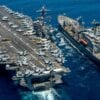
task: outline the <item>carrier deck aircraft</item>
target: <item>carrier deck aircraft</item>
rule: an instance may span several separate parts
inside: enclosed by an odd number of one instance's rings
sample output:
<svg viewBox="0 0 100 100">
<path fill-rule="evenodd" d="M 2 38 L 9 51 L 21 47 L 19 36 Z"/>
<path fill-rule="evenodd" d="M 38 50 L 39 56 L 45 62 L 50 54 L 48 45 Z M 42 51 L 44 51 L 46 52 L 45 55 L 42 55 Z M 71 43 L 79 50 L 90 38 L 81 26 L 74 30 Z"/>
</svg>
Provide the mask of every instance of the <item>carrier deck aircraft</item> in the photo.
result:
<svg viewBox="0 0 100 100">
<path fill-rule="evenodd" d="M 61 80 L 63 74 L 66 73 L 70 72 L 70 69 L 62 66 L 62 58 L 63 58 L 59 52 L 60 51 L 53 42 L 49 41 L 51 40 L 47 38 L 42 36 L 36 35 L 38 34 L 37 31 L 38 30 L 44 34 L 42 31 L 47 29 L 44 28 L 43 30 L 44 25 L 40 25 L 40 27 L 38 27 L 34 26 L 42 23 L 38 20 L 39 21 L 31 21 L 33 20 L 29 17 L 22 14 L 20 14 L 17 12 L 15 12 L 5 6 L 0 6 L 0 64 L 2 65 L 0 69 L 2 69 L 2 67 L 5 67 L 5 70 L 12 71 L 14 72 L 12 76 L 12 81 L 13 79 L 15 83 L 21 86 L 28 88 L 29 90 L 33 90 L 48 89 L 58 84 L 60 84 L 63 82 L 62 79 Z M 47 30 L 50 31 L 49 33 L 54 31 L 55 30 Z M 35 30 L 34 28 L 39 28 Z"/>
</svg>

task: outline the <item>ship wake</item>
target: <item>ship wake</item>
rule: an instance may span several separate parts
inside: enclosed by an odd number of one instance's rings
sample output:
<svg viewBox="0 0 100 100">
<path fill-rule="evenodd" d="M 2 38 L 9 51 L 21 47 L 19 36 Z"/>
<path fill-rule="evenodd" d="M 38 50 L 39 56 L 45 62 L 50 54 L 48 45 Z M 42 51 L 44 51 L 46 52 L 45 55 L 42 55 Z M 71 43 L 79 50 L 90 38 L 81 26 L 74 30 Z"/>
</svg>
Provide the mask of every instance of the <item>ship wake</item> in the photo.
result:
<svg viewBox="0 0 100 100">
<path fill-rule="evenodd" d="M 37 96 L 39 100 L 55 100 L 55 96 L 56 94 L 58 96 L 57 92 L 53 89 L 51 89 L 49 90 L 37 92 L 32 92 L 34 93 L 32 94 Z"/>
</svg>

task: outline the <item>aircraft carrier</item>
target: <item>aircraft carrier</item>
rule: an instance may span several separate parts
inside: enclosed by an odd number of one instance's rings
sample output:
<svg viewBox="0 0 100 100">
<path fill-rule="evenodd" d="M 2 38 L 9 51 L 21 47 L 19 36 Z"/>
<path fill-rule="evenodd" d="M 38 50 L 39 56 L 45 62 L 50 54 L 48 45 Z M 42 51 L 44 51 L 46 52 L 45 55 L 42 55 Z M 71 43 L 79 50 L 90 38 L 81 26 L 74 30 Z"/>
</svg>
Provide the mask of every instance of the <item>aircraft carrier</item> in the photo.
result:
<svg viewBox="0 0 100 100">
<path fill-rule="evenodd" d="M 46 25 L 45 26 L 44 17 L 44 12 L 45 10 L 43 6 L 42 11 L 42 16 L 41 16 L 34 21 L 29 17 L 20 13 L 16 12 L 13 11 L 5 6 L 0 6 L 0 66 L 0 70 L 4 69 L 8 71 L 9 72 L 13 72 L 11 78 L 16 85 L 20 85 L 20 86 L 28 88 L 29 90 L 33 90 L 50 89 L 50 88 L 63 83 L 62 76 L 67 73 L 70 72 L 70 69 L 62 65 L 63 56 L 60 52 L 60 50 L 50 39 L 50 34 L 51 34 L 56 31 L 52 28 Z"/>
<path fill-rule="evenodd" d="M 77 49 L 77 50 L 81 51 L 82 54 L 84 54 L 91 60 L 100 66 L 100 23 L 95 21 L 95 19 L 92 23 L 93 28 L 92 26 L 92 28 L 85 28 L 84 25 L 83 21 L 81 19 L 81 17 L 80 17 L 75 20 L 66 16 L 63 15 L 59 15 L 58 18 L 59 28 L 61 32 L 62 30 L 62 34 L 63 33 L 65 37 L 67 37 L 70 41 Z"/>
</svg>

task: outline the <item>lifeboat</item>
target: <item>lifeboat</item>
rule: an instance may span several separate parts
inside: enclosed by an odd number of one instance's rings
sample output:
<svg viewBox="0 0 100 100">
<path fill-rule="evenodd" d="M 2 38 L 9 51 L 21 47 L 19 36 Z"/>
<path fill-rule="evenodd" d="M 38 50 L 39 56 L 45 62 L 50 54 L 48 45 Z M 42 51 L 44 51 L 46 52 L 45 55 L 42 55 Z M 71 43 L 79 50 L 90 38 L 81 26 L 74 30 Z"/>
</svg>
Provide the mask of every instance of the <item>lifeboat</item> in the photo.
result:
<svg viewBox="0 0 100 100">
<path fill-rule="evenodd" d="M 79 41 L 82 45 L 87 46 L 88 44 L 87 40 L 83 39 L 80 39 Z"/>
</svg>

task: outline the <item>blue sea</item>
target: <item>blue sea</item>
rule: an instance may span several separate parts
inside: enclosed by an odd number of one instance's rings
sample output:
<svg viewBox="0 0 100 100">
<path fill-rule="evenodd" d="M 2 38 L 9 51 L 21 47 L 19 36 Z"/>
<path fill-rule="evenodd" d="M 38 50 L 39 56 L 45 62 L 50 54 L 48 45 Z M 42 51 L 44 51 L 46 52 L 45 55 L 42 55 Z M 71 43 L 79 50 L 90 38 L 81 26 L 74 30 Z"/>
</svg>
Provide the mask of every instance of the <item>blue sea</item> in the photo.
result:
<svg viewBox="0 0 100 100">
<path fill-rule="evenodd" d="M 100 67 L 100 66 L 96 66 L 93 62 L 89 61 L 89 59 L 79 53 L 72 47 L 68 41 L 67 40 L 65 48 L 59 47 L 61 50 L 66 60 L 64 64 L 65 67 L 69 67 L 71 70 L 71 72 L 63 78 L 64 80 L 64 84 L 60 86 L 60 87 L 56 89 L 52 89 L 47 91 L 37 92 L 31 91 L 33 92 L 23 91 L 15 86 L 11 80 L 5 76 L 0 76 L 0 100 L 100 100 L 100 69 L 97 67 Z M 0 5 L 5 5 L 14 10 L 29 16 L 30 16 L 34 21 L 36 17 L 39 16 L 39 13 L 36 13 L 36 10 L 40 9 L 44 4 L 49 10 L 50 8 L 50 12 L 48 12 L 48 16 L 51 16 L 51 22 L 52 26 L 57 27 L 57 16 L 60 14 L 64 14 L 64 13 L 68 16 L 73 18 L 77 18 L 78 16 L 82 16 L 83 21 L 85 21 L 85 26 L 88 27 L 90 26 L 92 20 L 94 19 L 98 21 L 100 21 L 100 0 L 0 0 Z M 54 42 L 58 45 L 59 44 L 59 40 L 57 37 Z M 55 34 L 54 37 L 56 37 Z"/>
</svg>

